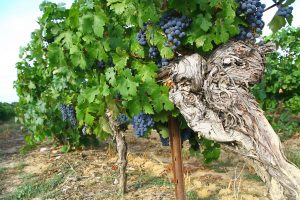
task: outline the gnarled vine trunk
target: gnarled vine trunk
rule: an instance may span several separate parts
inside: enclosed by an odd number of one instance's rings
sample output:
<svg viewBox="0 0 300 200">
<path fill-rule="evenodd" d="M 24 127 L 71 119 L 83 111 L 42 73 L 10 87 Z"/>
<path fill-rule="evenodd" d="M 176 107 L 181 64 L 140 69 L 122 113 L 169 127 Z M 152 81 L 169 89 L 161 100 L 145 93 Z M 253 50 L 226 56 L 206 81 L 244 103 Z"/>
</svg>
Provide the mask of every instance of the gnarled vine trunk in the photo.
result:
<svg viewBox="0 0 300 200">
<path fill-rule="evenodd" d="M 113 134 L 113 137 L 116 139 L 117 149 L 118 158 L 117 163 L 119 171 L 119 190 L 120 194 L 125 194 L 126 191 L 127 179 L 126 169 L 127 165 L 127 144 L 125 138 L 124 132 L 120 130 L 118 124 L 117 126 L 117 122 L 113 119 L 112 115 L 113 116 L 111 111 L 107 110 L 106 112 L 106 116 L 108 120 L 109 124 Z"/>
<path fill-rule="evenodd" d="M 164 81 L 171 81 L 174 83 L 169 93 L 170 99 L 179 109 L 191 128 L 201 136 L 222 143 L 231 150 L 240 154 L 250 162 L 254 167 L 257 173 L 266 183 L 269 189 L 269 195 L 272 200 L 295 199 L 300 199 L 300 170 L 294 165 L 287 160 L 283 153 L 279 138 L 272 128 L 259 107 L 255 99 L 249 92 L 249 86 L 259 82 L 264 72 L 264 55 L 267 51 L 275 49 L 271 46 L 259 47 L 240 42 L 231 42 L 218 48 L 206 59 L 197 54 L 186 56 L 177 63 L 173 63 L 161 71 L 158 78 Z"/>
</svg>

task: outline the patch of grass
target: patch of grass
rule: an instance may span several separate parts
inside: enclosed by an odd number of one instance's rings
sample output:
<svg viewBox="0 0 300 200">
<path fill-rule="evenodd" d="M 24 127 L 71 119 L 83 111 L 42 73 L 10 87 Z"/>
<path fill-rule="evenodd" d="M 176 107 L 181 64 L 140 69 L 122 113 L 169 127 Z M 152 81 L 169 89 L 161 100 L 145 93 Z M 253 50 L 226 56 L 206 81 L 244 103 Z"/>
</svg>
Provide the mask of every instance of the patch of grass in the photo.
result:
<svg viewBox="0 0 300 200">
<path fill-rule="evenodd" d="M 170 186 L 174 185 L 170 182 L 160 177 L 153 177 L 149 179 L 148 184 L 150 186 Z"/>
<path fill-rule="evenodd" d="M 15 168 L 20 171 L 21 170 L 22 170 L 27 166 L 29 165 L 23 162 L 21 162 L 17 164 Z"/>
<path fill-rule="evenodd" d="M 259 182 L 264 182 L 262 180 L 258 175 L 254 174 L 246 174 L 245 177 L 249 180 L 251 180 Z"/>
<path fill-rule="evenodd" d="M 112 194 L 112 192 L 106 190 L 102 190 L 104 191 L 98 192 L 96 193 L 94 197 L 96 199 L 108 199 Z"/>
<path fill-rule="evenodd" d="M 132 186 L 136 189 L 147 188 L 154 186 L 159 186 L 159 187 L 163 186 L 167 186 L 171 187 L 173 184 L 170 182 L 166 180 L 161 177 L 157 177 L 149 175 L 150 174 L 144 173 L 146 174 L 141 174 L 139 175 L 137 180 L 136 180 L 134 185 Z"/>
<path fill-rule="evenodd" d="M 42 197 L 45 199 L 56 199 L 57 197 L 58 196 L 62 193 L 64 193 L 60 190 L 53 190 L 55 191 L 50 191 Z"/>
<path fill-rule="evenodd" d="M 218 200 L 218 197 L 214 195 L 204 198 L 200 198 L 195 191 L 190 191 L 186 193 L 187 199 L 188 200 Z"/>
<path fill-rule="evenodd" d="M 232 166 L 232 162 L 231 164 L 230 160 L 225 160 L 227 161 L 217 161 L 211 164 L 206 165 L 208 166 L 215 171 L 219 173 L 223 173 L 227 172 L 226 167 Z"/>
<path fill-rule="evenodd" d="M 213 195 L 205 198 L 200 198 L 197 200 L 219 200 L 219 198 L 217 196 Z"/>
<path fill-rule="evenodd" d="M 288 160 L 295 164 L 297 167 L 300 167 L 300 155 L 299 151 L 293 150 L 287 150 L 285 153 Z"/>
<path fill-rule="evenodd" d="M 9 199 L 12 200 L 24 200 L 33 198 L 38 196 L 42 194 L 44 196 L 50 193 L 54 189 L 61 183 L 62 183 L 64 179 L 64 175 L 55 175 L 49 179 L 45 181 L 41 180 L 34 181 L 31 179 L 24 182 L 19 186 L 17 188 L 15 192 L 9 196 L 7 200 Z"/>
<path fill-rule="evenodd" d="M 101 181 L 102 179 L 105 183 L 109 184 L 112 184 L 114 181 L 118 176 L 117 172 L 112 172 L 103 176 L 101 176 Z"/>
<path fill-rule="evenodd" d="M 188 200 L 198 200 L 199 198 L 196 192 L 194 191 L 190 191 L 186 193 L 187 199 Z"/>
</svg>

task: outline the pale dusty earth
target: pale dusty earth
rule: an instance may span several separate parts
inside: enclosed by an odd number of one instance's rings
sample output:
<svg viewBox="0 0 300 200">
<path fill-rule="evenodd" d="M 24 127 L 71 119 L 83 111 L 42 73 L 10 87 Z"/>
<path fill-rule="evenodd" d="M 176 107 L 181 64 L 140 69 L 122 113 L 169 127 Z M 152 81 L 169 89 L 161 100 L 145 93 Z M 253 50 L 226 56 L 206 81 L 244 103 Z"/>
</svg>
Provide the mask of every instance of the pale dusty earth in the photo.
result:
<svg viewBox="0 0 300 200">
<path fill-rule="evenodd" d="M 49 142 L 45 142 L 24 155 L 20 154 L 19 150 L 24 144 L 23 138 L 25 134 L 16 128 L 12 130 L 7 129 L 0 133 L 0 199 L 105 199 L 152 200 L 167 200 L 175 199 L 170 160 L 170 147 L 162 147 L 157 134 L 153 132 L 148 139 L 135 137 L 131 132 L 126 135 L 129 149 L 128 154 L 128 178 L 127 193 L 123 198 L 117 191 L 117 172 L 115 147 L 113 143 L 102 143 L 97 147 L 91 147 L 70 152 L 65 154 L 60 151 L 61 147 L 52 146 Z M 203 164 L 202 158 L 190 157 L 187 148 L 188 144 L 184 144 L 183 153 L 187 199 L 193 200 L 200 199 L 213 200 L 217 199 L 224 200 L 238 199 L 247 200 L 268 200 L 267 189 L 264 184 L 255 174 L 252 168 L 246 165 L 244 161 L 237 155 L 223 151 L 219 160 L 207 165 Z M 46 182 L 56 177 L 61 177 L 57 183 L 28 198 L 13 196 L 17 191 L 31 191 L 28 187 L 32 185 L 37 188 L 43 188 Z M 283 144 L 290 149 L 300 150 L 300 133 Z M 23 187 L 27 185 L 27 190 Z"/>
</svg>

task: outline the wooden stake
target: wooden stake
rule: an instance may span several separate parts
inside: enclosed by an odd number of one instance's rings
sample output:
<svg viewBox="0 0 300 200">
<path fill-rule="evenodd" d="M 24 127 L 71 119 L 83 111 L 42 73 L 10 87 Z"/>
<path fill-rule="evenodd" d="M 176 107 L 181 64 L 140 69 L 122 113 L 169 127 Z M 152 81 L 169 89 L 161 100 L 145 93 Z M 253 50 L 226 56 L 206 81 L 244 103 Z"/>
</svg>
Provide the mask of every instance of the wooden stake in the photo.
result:
<svg viewBox="0 0 300 200">
<path fill-rule="evenodd" d="M 176 199 L 179 200 L 185 200 L 184 181 L 183 169 L 181 153 L 182 146 L 181 141 L 179 125 L 178 121 L 174 118 L 173 117 L 169 117 L 169 128 L 170 138 L 172 157 L 172 163 L 174 178 L 175 189 Z"/>
</svg>

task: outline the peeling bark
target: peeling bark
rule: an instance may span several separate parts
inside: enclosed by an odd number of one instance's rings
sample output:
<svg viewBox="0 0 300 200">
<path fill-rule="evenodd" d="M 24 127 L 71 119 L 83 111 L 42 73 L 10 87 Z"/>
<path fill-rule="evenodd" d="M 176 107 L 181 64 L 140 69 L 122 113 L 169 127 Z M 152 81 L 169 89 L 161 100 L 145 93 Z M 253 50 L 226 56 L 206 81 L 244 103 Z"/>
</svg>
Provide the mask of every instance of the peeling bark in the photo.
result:
<svg viewBox="0 0 300 200">
<path fill-rule="evenodd" d="M 295 199 L 300 199 L 300 170 L 293 164 L 288 161 L 283 153 L 280 140 L 265 117 L 262 110 L 259 107 L 255 99 L 249 92 L 249 86 L 259 82 L 264 72 L 265 67 L 264 62 L 264 54 L 274 49 L 273 45 L 260 47 L 254 46 L 240 42 L 231 42 L 226 45 L 221 46 L 210 55 L 207 60 L 197 54 L 186 56 L 177 63 L 174 63 L 160 71 L 159 78 L 164 81 L 171 81 L 175 84 L 171 89 L 169 95 L 170 99 L 179 109 L 191 128 L 201 136 L 224 144 L 231 150 L 240 154 L 254 167 L 257 173 L 266 183 L 269 189 L 269 195 L 272 200 Z"/>
<path fill-rule="evenodd" d="M 107 111 L 106 114 L 110 127 L 113 133 L 113 137 L 116 139 L 117 147 L 118 159 L 117 163 L 119 171 L 119 191 L 121 194 L 125 194 L 126 191 L 127 179 L 126 169 L 127 165 L 127 144 L 125 138 L 124 132 L 120 130 L 115 120 L 113 119 L 112 114 L 110 111 Z"/>
</svg>

